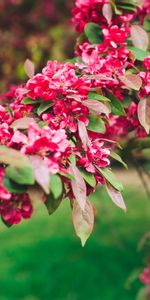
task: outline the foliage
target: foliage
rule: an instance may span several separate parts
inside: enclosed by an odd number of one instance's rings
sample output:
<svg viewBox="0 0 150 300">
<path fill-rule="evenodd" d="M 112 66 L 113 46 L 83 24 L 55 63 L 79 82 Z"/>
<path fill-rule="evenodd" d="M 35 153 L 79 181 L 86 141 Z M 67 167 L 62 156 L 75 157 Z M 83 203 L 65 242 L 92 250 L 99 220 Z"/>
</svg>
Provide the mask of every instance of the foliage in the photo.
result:
<svg viewBox="0 0 150 300">
<path fill-rule="evenodd" d="M 88 1 L 77 0 L 73 12 L 73 21 L 81 35 L 76 44 L 75 57 L 71 62 L 62 63 L 55 61 L 48 61 L 41 73 L 34 74 L 34 63 L 28 59 L 24 64 L 25 70 L 30 79 L 26 83 L 12 89 L 1 97 L 3 102 L 0 108 L 1 125 L 0 130 L 0 174 L 1 178 L 0 193 L 0 213 L 3 221 L 9 225 L 18 224 L 23 218 L 29 219 L 34 211 L 34 203 L 39 200 L 39 204 L 44 202 L 51 215 L 65 198 L 69 199 L 72 212 L 73 222 L 75 230 L 83 246 L 92 231 L 94 223 L 95 210 L 87 197 L 94 192 L 98 185 L 105 185 L 109 195 L 113 202 L 122 209 L 127 210 L 121 193 L 123 189 L 122 185 L 116 178 L 111 169 L 111 159 L 115 159 L 126 165 L 118 155 L 112 155 L 112 150 L 116 152 L 120 141 L 125 140 L 129 142 L 130 138 L 144 138 L 149 135 L 150 127 L 150 109 L 149 100 L 150 88 L 149 84 L 150 72 L 149 35 L 144 28 L 145 19 L 149 17 L 149 0 L 140 4 L 132 0 L 129 5 L 123 1 Z M 140 60 L 132 50 L 132 46 L 146 54 Z M 25 191 L 20 195 L 20 187 L 17 194 L 11 191 L 19 186 Z M 142 37 L 142 43 L 139 42 L 139 32 Z M 131 147 L 131 152 L 136 149 Z"/>
</svg>

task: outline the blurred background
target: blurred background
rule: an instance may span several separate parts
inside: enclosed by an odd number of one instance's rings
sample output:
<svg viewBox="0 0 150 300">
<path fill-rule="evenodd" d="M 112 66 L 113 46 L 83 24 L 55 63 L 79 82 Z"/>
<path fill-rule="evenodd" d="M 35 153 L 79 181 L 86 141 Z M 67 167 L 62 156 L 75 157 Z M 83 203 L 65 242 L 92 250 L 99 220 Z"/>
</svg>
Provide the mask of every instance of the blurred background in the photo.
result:
<svg viewBox="0 0 150 300">
<path fill-rule="evenodd" d="M 24 61 L 28 58 L 35 62 L 36 67 L 36 71 L 40 70 L 44 65 L 48 59 L 55 59 L 63 61 L 67 58 L 73 57 L 75 38 L 75 33 L 71 23 L 70 18 L 73 0 L 0 0 L 0 76 L 0 92 L 6 91 L 11 83 L 15 84 L 27 80 L 23 67 Z"/>
<path fill-rule="evenodd" d="M 146 263 L 149 248 L 139 247 L 139 242 L 149 229 L 150 201 L 135 170 L 128 171 L 118 170 L 116 175 L 125 186 L 124 196 L 128 210 L 126 214 L 113 205 L 106 194 L 105 189 L 98 189 L 91 199 L 96 208 L 96 219 L 94 232 L 84 248 L 81 247 L 79 239 L 75 235 L 71 220 L 69 204 L 66 199 L 55 214 L 49 217 L 44 207 L 37 212 L 30 221 L 8 228 L 1 224 L 0 229 L 0 300 L 14 300 L 18 299 L 27 300 L 81 300 L 85 299 L 100 300 L 134 300 L 139 290 L 142 286 L 138 278 Z M 27 80 L 23 67 L 24 62 L 28 57 L 36 64 L 36 71 L 41 69 L 48 59 L 57 59 L 61 61 L 73 57 L 74 46 L 76 35 L 70 21 L 72 1 L 68 0 L 0 0 L 0 92 L 7 91 L 9 86 Z"/>
</svg>

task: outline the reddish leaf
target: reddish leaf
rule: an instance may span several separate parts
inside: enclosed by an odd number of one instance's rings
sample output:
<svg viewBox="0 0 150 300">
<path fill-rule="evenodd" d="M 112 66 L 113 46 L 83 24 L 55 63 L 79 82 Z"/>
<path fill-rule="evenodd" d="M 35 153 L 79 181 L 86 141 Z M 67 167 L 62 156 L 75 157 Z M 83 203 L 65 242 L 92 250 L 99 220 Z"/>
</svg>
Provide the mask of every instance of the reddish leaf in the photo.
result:
<svg viewBox="0 0 150 300">
<path fill-rule="evenodd" d="M 102 11 L 103 15 L 106 19 L 108 24 L 110 24 L 112 19 L 113 13 L 111 6 L 109 3 L 107 3 L 103 5 Z"/>
<path fill-rule="evenodd" d="M 24 67 L 25 71 L 29 78 L 32 78 L 33 77 L 35 72 L 35 68 L 34 64 L 31 60 L 27 59 L 26 60 L 24 64 Z"/>
<path fill-rule="evenodd" d="M 40 186 L 36 185 L 29 187 L 27 192 L 31 201 L 31 203 L 33 207 L 34 210 L 38 209 L 45 200 L 45 196 L 44 192 L 41 188 Z"/>
<path fill-rule="evenodd" d="M 81 102 L 81 100 L 80 96 L 73 94 L 69 95 L 67 95 L 67 98 L 72 99 L 73 99 L 78 102 Z"/>
<path fill-rule="evenodd" d="M 103 80 L 106 81 L 104 80 L 108 81 L 106 80 L 111 81 L 115 80 L 111 77 L 106 76 L 108 75 L 102 74 L 96 74 L 94 75 L 91 74 L 87 75 L 83 75 L 83 79 L 86 80 Z"/>
<path fill-rule="evenodd" d="M 142 79 L 140 78 L 141 77 L 135 74 L 126 74 L 128 75 L 119 76 L 119 78 L 125 85 L 127 87 L 131 89 L 137 90 L 137 91 L 141 88 L 142 84 Z"/>
<path fill-rule="evenodd" d="M 137 114 L 138 112 L 138 118 L 140 123 L 144 128 L 148 135 L 150 131 L 150 96 L 141 100 L 140 101 L 138 105 Z"/>
<path fill-rule="evenodd" d="M 94 111 L 98 114 L 102 114 L 102 113 L 106 115 L 107 116 L 109 116 L 110 111 L 109 107 L 108 107 L 104 104 L 96 100 L 86 100 L 84 101 L 84 105 L 86 105 L 89 109 Z"/>
<path fill-rule="evenodd" d="M 27 167 L 31 168 L 31 165 L 29 160 L 28 157 L 21 153 L 21 152 L 11 148 L 9 148 L 5 146 L 0 146 L 0 162 L 6 164 L 13 166 L 11 167 L 16 167 L 20 168 Z"/>
<path fill-rule="evenodd" d="M 131 28 L 131 37 L 133 45 L 138 48 L 142 50 L 147 50 L 147 49 L 149 45 L 149 38 L 147 33 L 141 26 L 137 25 L 132 25 Z"/>
<path fill-rule="evenodd" d="M 85 150 L 87 149 L 88 141 L 88 135 L 87 130 L 85 125 L 82 121 L 78 121 L 78 129 L 80 138 L 83 144 Z"/>
<path fill-rule="evenodd" d="M 41 157 L 37 155 L 31 155 L 33 156 L 29 156 L 29 158 L 31 162 L 35 177 L 35 178 L 37 182 L 42 188 L 45 192 L 47 194 L 51 193 L 50 192 L 49 186 L 50 184 L 50 174 L 47 166 L 42 158 L 43 157 Z"/>
<path fill-rule="evenodd" d="M 117 206 L 126 211 L 126 206 L 124 202 L 123 198 L 120 192 L 116 189 L 108 182 L 106 180 L 106 185 L 107 191 L 112 200 Z"/>
<path fill-rule="evenodd" d="M 69 171 L 74 177 L 74 180 L 71 181 L 71 185 L 74 196 L 78 203 L 81 209 L 84 210 L 84 209 L 86 202 L 86 185 L 84 180 L 81 174 L 78 169 L 74 164 L 70 164 Z"/>
<path fill-rule="evenodd" d="M 90 202 L 88 201 L 86 201 L 85 208 L 86 209 L 82 210 L 78 203 L 79 202 L 74 201 L 73 208 L 72 216 L 74 228 L 77 235 L 81 240 L 82 247 L 83 246 L 84 246 L 91 233 L 93 229 L 94 223 L 94 209 Z"/>
<path fill-rule="evenodd" d="M 27 129 L 31 123 L 32 123 L 36 121 L 32 118 L 28 117 L 23 117 L 25 118 L 21 118 L 16 120 L 11 124 L 11 128 L 15 129 L 13 130 L 22 129 Z"/>
</svg>

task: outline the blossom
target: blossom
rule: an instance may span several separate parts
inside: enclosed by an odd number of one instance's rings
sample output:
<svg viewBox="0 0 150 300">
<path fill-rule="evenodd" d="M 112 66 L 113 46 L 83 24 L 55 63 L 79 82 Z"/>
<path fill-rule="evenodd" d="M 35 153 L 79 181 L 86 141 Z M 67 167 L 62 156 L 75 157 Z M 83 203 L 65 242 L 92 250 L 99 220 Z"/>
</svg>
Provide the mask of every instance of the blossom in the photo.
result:
<svg viewBox="0 0 150 300">
<path fill-rule="evenodd" d="M 42 127 L 44 128 L 39 128 L 38 124 L 34 123 L 33 123 L 29 125 L 27 135 L 23 134 L 19 130 L 15 131 L 14 135 L 13 135 L 10 143 L 9 146 L 13 146 L 18 145 L 19 148 L 21 152 L 29 155 L 33 155 L 37 154 L 43 157 L 48 167 L 50 173 L 53 174 L 57 173 L 62 168 L 61 166 L 70 154 L 71 146 L 67 138 L 67 136 L 64 129 L 54 130 L 50 129 L 50 127 L 46 126 Z"/>
<path fill-rule="evenodd" d="M 31 79 L 27 82 L 27 88 L 29 91 L 28 95 L 33 99 L 42 98 L 47 101 L 58 99 L 62 97 L 63 96 L 67 96 L 75 95 L 79 96 L 80 99 L 84 99 L 87 94 L 88 94 L 89 90 L 89 85 L 77 76 L 75 71 L 75 67 L 73 64 L 69 63 L 64 63 L 66 64 L 55 62 L 49 61 L 46 66 L 43 70 L 41 74 L 40 73 L 36 75 Z"/>
<path fill-rule="evenodd" d="M 85 158 L 84 156 L 79 158 L 78 163 L 79 165 L 84 166 L 87 171 L 92 173 L 96 173 L 96 166 L 104 168 L 102 167 L 104 167 L 108 166 L 110 163 L 109 158 L 108 158 L 110 153 L 109 149 L 105 148 L 103 148 L 104 143 L 97 139 L 94 139 L 96 140 L 90 142 L 88 146 L 88 147 Z"/>
<path fill-rule="evenodd" d="M 140 279 L 144 284 L 149 285 L 150 285 L 150 269 L 148 266 L 147 269 L 146 267 L 141 275 L 140 274 Z"/>
<path fill-rule="evenodd" d="M 30 200 L 28 194 L 24 194 L 26 193 L 22 194 L 12 194 L 10 199 L 8 200 L 10 201 L 1 201 L 0 206 L 0 213 L 4 221 L 10 225 L 17 224 L 23 219 L 21 218 L 28 219 L 31 217 L 31 216 L 33 212 L 33 208 Z"/>
</svg>

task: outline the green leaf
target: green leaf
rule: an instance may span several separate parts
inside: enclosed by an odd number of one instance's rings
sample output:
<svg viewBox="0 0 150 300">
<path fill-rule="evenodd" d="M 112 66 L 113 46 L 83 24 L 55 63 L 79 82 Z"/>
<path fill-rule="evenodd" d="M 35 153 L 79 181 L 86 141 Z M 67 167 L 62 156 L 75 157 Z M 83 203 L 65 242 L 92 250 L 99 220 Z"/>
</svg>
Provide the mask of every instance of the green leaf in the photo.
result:
<svg viewBox="0 0 150 300">
<path fill-rule="evenodd" d="M 147 296 L 148 294 L 148 292 L 147 287 L 143 287 L 145 288 L 141 288 L 137 296 L 136 300 L 148 300 Z"/>
<path fill-rule="evenodd" d="M 111 150 L 110 155 L 111 157 L 119 162 L 127 169 L 128 169 L 128 166 L 127 165 L 118 154 L 112 151 Z"/>
<path fill-rule="evenodd" d="M 141 49 L 135 47 L 129 46 L 128 45 L 128 49 L 131 50 L 137 60 L 142 61 L 147 57 L 150 56 L 150 52 L 149 51 L 145 51 Z"/>
<path fill-rule="evenodd" d="M 96 186 L 96 182 L 95 178 L 93 174 L 89 173 L 85 170 L 84 169 L 80 169 L 80 172 L 82 176 L 85 180 L 90 186 L 95 187 Z"/>
<path fill-rule="evenodd" d="M 127 0 L 116 0 L 116 4 L 118 5 L 119 4 L 131 5 L 135 7 L 136 6 L 141 8 L 142 7 L 140 2 L 138 1 L 140 0 L 135 1 L 137 0 L 130 0 L 130 2 Z"/>
<path fill-rule="evenodd" d="M 112 110 L 111 111 L 113 115 L 125 115 L 125 112 L 122 104 L 118 98 L 113 94 L 111 92 L 107 92 L 107 94 L 111 101 Z"/>
<path fill-rule="evenodd" d="M 23 185 L 20 185 L 14 182 L 7 177 L 5 177 L 4 180 L 4 185 L 9 192 L 14 193 L 25 193 L 27 189 L 27 187 Z"/>
<path fill-rule="evenodd" d="M 147 15 L 144 19 L 144 25 L 143 25 L 145 30 L 148 32 L 150 31 L 150 20 Z"/>
<path fill-rule="evenodd" d="M 88 98 L 92 100 L 96 100 L 104 102 L 111 102 L 109 101 L 111 100 L 106 97 L 102 95 L 97 94 L 93 92 L 91 92 L 88 94 Z"/>
<path fill-rule="evenodd" d="M 12 118 L 14 115 L 13 114 L 13 110 L 12 109 L 8 107 L 6 110 L 6 112 L 8 112 Z"/>
<path fill-rule="evenodd" d="M 36 104 L 37 103 L 36 100 L 30 99 L 29 97 L 25 97 L 21 102 L 23 104 Z"/>
<path fill-rule="evenodd" d="M 23 104 L 36 104 L 37 102 L 38 101 L 28 98 L 30 97 L 26 97 L 20 102 Z"/>
<path fill-rule="evenodd" d="M 49 215 L 53 214 L 57 209 L 60 205 L 62 201 L 62 194 L 59 198 L 55 198 L 53 194 L 51 192 L 51 194 L 47 196 L 46 201 L 45 203 L 44 203 L 48 211 Z"/>
<path fill-rule="evenodd" d="M 51 101 L 52 102 L 47 102 L 41 103 L 37 110 L 37 114 L 40 115 L 46 111 L 51 107 L 53 106 L 53 102 Z"/>
<path fill-rule="evenodd" d="M 57 198 L 61 196 L 63 192 L 63 186 L 62 181 L 60 177 L 61 176 L 55 175 L 54 174 L 51 178 L 50 183 L 50 189 L 53 194 L 55 198 Z"/>
<path fill-rule="evenodd" d="M 100 168 L 96 166 L 96 167 L 99 171 L 109 183 L 119 191 L 121 191 L 119 192 L 123 191 L 123 187 L 122 185 L 117 179 L 110 169 L 106 168 Z"/>
<path fill-rule="evenodd" d="M 92 115 L 92 113 L 89 117 L 89 126 L 88 124 L 87 129 L 94 132 L 105 133 L 105 125 L 102 119 L 99 117 L 95 115 Z"/>
<path fill-rule="evenodd" d="M 131 96 L 129 95 L 124 95 L 124 98 L 122 104 L 124 108 L 128 108 L 130 106 L 131 102 Z"/>
<path fill-rule="evenodd" d="M 76 157 L 73 153 L 69 158 L 69 160 L 72 164 L 76 165 Z"/>
<path fill-rule="evenodd" d="M 73 175 L 69 173 L 59 172 L 60 175 L 67 178 L 71 180 L 75 180 L 74 176 Z"/>
<path fill-rule="evenodd" d="M 132 11 L 135 12 L 136 10 L 135 6 L 131 4 L 131 5 L 127 3 L 128 4 L 125 3 L 123 4 L 117 4 L 117 7 L 128 11 Z"/>
<path fill-rule="evenodd" d="M 99 25 L 98 25 L 94 23 L 88 23 L 85 27 L 84 32 L 85 30 L 85 34 L 91 44 L 98 44 L 102 43 L 102 30 Z"/>
<path fill-rule="evenodd" d="M 18 184 L 22 184 L 33 185 L 35 181 L 34 175 L 33 171 L 31 167 L 24 167 L 22 168 L 9 166 L 6 169 L 6 176 L 10 179 Z"/>
<path fill-rule="evenodd" d="M 44 128 L 43 127 L 48 125 L 48 122 L 46 121 L 40 121 L 38 124 L 40 128 Z"/>
<path fill-rule="evenodd" d="M 117 9 L 117 7 L 113 1 L 114 0 L 110 0 L 110 5 L 111 3 L 112 9 L 113 9 L 115 14 L 117 15 L 121 15 L 123 13 L 121 11 Z"/>
</svg>

